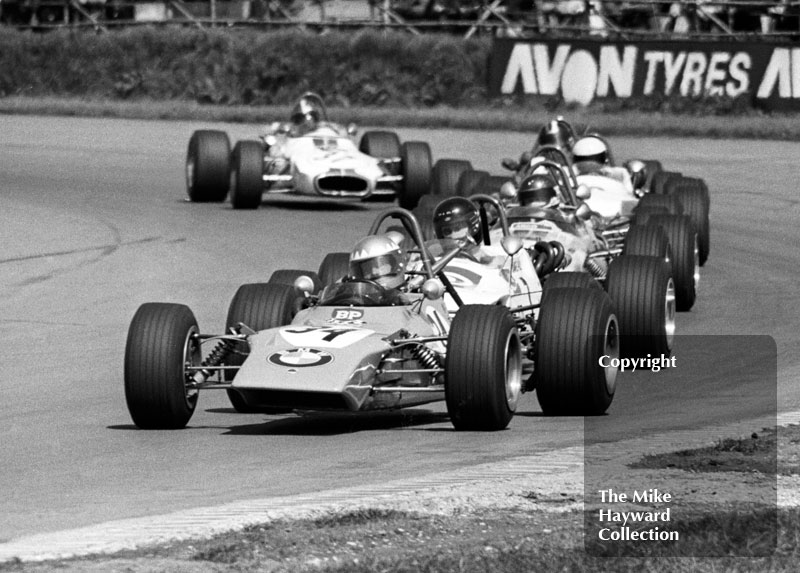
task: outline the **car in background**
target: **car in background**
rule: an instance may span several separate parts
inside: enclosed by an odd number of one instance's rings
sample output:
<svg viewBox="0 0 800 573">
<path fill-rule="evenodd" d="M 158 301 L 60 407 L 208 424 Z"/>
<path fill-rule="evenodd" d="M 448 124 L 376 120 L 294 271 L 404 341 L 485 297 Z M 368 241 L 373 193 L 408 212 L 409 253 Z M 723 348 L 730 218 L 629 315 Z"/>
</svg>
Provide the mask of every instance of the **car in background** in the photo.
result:
<svg viewBox="0 0 800 573">
<path fill-rule="evenodd" d="M 293 109 L 289 122 L 272 122 L 258 140 L 237 141 L 232 150 L 227 133 L 217 130 L 199 130 L 194 132 L 189 141 L 186 163 L 186 183 L 189 200 L 193 202 L 223 202 L 229 193 L 233 209 L 254 209 L 260 207 L 264 193 L 291 193 L 322 198 L 353 199 L 363 200 L 378 197 L 390 199 L 397 198 L 401 207 L 412 209 L 430 188 L 432 167 L 431 150 L 426 142 L 401 142 L 396 133 L 389 131 L 369 131 L 364 133 L 357 145 L 354 139 L 357 132 L 355 125 L 345 126 L 329 121 L 324 103 L 319 95 L 309 92 L 300 96 Z"/>
</svg>

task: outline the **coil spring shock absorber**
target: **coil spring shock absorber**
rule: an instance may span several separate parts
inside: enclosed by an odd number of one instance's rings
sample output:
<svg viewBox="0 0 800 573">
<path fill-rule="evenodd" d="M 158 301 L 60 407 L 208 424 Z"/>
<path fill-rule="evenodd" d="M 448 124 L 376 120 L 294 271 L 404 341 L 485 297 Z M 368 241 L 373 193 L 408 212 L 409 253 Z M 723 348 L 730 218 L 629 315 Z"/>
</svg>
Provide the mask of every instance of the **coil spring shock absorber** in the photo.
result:
<svg viewBox="0 0 800 573">
<path fill-rule="evenodd" d="M 441 367 L 440 361 L 438 355 L 431 349 L 421 344 L 413 345 L 410 350 L 411 354 L 415 357 L 422 366 L 427 369 L 437 369 Z"/>
<path fill-rule="evenodd" d="M 192 385 L 198 385 L 203 383 L 214 374 L 210 368 L 217 366 L 223 362 L 232 351 L 234 346 L 234 341 L 227 339 L 221 339 L 214 348 L 209 355 L 201 364 L 202 370 L 196 371 L 192 378 Z"/>
<path fill-rule="evenodd" d="M 595 259 L 591 258 L 587 258 L 585 262 L 585 266 L 588 271 L 596 278 L 602 280 L 606 278 L 606 269 Z"/>
</svg>

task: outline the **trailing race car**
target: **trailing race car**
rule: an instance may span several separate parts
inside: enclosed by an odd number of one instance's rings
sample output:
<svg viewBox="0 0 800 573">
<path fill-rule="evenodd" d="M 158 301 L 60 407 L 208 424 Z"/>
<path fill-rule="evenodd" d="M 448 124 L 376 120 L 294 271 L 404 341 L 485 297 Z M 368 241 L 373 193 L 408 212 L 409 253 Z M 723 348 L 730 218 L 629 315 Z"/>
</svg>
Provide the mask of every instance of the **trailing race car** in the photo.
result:
<svg viewBox="0 0 800 573">
<path fill-rule="evenodd" d="M 596 226 L 602 219 L 589 208 L 585 200 L 591 198 L 587 186 L 576 186 L 566 167 L 551 160 L 539 158 L 531 163 L 529 171 L 517 188 L 509 181 L 503 190 L 508 227 L 512 235 L 520 238 L 530 254 L 537 272 L 543 278 L 544 290 L 564 286 L 597 287 L 601 282 L 616 306 L 620 325 L 621 350 L 626 356 L 670 355 L 675 327 L 675 287 L 669 262 L 671 255 L 668 239 L 661 227 L 654 224 L 646 226 L 634 225 L 626 234 L 623 246 L 612 248 Z M 553 244 L 563 248 L 563 257 L 554 258 L 548 252 Z M 498 236 L 502 231 L 496 228 L 493 233 Z"/>
<path fill-rule="evenodd" d="M 192 416 L 201 389 L 225 389 L 235 394 L 240 405 L 253 410 L 268 408 L 358 411 L 400 408 L 444 399 L 454 427 L 460 430 L 500 430 L 510 423 L 524 387 L 522 380 L 522 343 L 517 324 L 508 309 L 499 305 L 462 305 L 451 320 L 443 298 L 446 287 L 440 280 L 445 266 L 463 250 L 458 246 L 434 260 L 425 246 L 418 223 L 410 212 L 395 207 L 378 216 L 368 237 L 357 244 L 351 257 L 350 273 L 314 294 L 313 278 L 298 276 L 292 287 L 278 282 L 240 286 L 229 307 L 227 333 L 202 334 L 189 307 L 168 303 L 146 303 L 137 310 L 129 330 L 125 355 L 125 391 L 128 408 L 136 426 L 147 429 L 184 427 Z M 545 413 L 603 413 L 613 397 L 617 368 L 598 364 L 601 356 L 617 357 L 617 324 L 609 299 L 597 289 L 553 289 L 537 321 L 535 349 L 537 395 Z M 375 242 L 386 247 L 387 235 L 375 235 L 383 222 L 390 217 L 398 218 L 415 243 L 422 260 L 422 270 L 407 273 L 392 259 L 371 250 Z M 399 281 L 390 285 L 380 282 L 385 273 Z"/>
<path fill-rule="evenodd" d="M 236 142 L 232 154 L 227 133 L 215 130 L 199 130 L 194 132 L 189 142 L 186 164 L 187 193 L 192 202 L 223 202 L 230 191 L 231 205 L 236 209 L 256 209 L 261 203 L 263 193 L 294 193 L 319 197 L 362 199 L 381 196 L 391 199 L 396 196 L 401 207 L 412 209 L 430 188 L 432 163 L 429 145 L 424 142 L 406 142 L 402 144 L 394 131 L 369 131 L 364 133 L 357 148 L 353 138 L 357 131 L 353 124 L 346 127 L 330 122 L 322 99 L 316 94 L 309 92 L 300 97 L 292 112 L 291 122 L 274 122 L 259 139 Z"/>
</svg>

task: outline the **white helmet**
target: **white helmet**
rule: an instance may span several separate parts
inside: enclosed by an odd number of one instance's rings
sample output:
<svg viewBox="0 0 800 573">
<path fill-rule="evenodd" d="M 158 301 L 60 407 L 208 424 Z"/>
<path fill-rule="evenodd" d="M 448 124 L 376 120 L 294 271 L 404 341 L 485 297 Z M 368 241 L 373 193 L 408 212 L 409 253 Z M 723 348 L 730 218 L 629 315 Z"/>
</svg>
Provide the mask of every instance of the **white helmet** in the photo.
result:
<svg viewBox="0 0 800 573">
<path fill-rule="evenodd" d="M 350 258 L 350 274 L 356 278 L 374 281 L 386 288 L 398 288 L 404 281 L 404 257 L 398 244 L 386 235 L 371 235 L 360 240 L 351 251 Z"/>
<path fill-rule="evenodd" d="M 601 138 L 594 136 L 588 136 L 580 139 L 576 142 L 573 148 L 573 158 L 575 163 L 580 162 L 589 161 L 598 163 L 602 165 L 608 164 L 609 160 L 609 154 L 607 146 Z"/>
</svg>

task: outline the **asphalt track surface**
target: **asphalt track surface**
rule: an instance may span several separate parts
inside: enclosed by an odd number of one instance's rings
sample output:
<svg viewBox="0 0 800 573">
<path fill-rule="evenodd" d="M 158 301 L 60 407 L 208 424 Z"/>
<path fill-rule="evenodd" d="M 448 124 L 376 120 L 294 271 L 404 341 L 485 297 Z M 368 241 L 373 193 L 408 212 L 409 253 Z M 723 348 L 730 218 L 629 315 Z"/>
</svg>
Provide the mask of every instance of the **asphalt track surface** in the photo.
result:
<svg viewBox="0 0 800 573">
<path fill-rule="evenodd" d="M 583 439 L 582 419 L 542 417 L 534 395 L 525 395 L 508 430 L 496 433 L 454 433 L 442 404 L 379 415 L 266 416 L 234 414 L 222 392 L 204 392 L 188 428 L 181 431 L 139 431 L 132 425 L 124 402 L 122 366 L 127 326 L 138 305 L 148 301 L 182 302 L 192 307 L 204 333 L 221 329 L 229 302 L 239 284 L 266 280 L 275 268 L 317 268 L 326 251 L 347 251 L 386 203 L 313 202 L 269 197 L 258 211 L 234 212 L 228 204 L 190 204 L 184 201 L 183 167 L 186 144 L 197 123 L 4 116 L 0 133 L 0 486 L 0 542 L 25 535 L 238 500 L 318 491 L 423 475 L 525 455 L 576 445 Z M 679 338 L 676 348 L 679 371 L 622 375 L 609 416 L 592 421 L 592 439 L 606 441 L 758 417 L 776 407 L 781 411 L 800 410 L 798 346 L 800 335 L 798 272 L 800 265 L 797 180 L 800 143 L 629 138 L 614 140 L 616 157 L 659 158 L 669 168 L 704 176 L 711 189 L 711 256 L 703 270 L 700 296 L 693 311 L 678 315 L 679 333 L 717 338 Z M 428 140 L 436 157 L 467 157 L 477 167 L 500 173 L 499 158 L 517 155 L 532 142 L 525 134 L 400 130 L 401 138 Z M 719 335 L 772 335 L 777 347 L 777 382 L 770 366 L 770 341 L 720 337 Z M 234 139 L 255 136 L 259 126 L 224 125 Z"/>
</svg>

